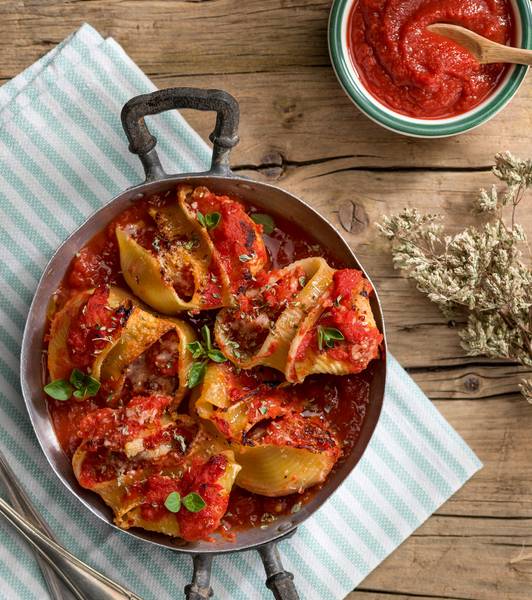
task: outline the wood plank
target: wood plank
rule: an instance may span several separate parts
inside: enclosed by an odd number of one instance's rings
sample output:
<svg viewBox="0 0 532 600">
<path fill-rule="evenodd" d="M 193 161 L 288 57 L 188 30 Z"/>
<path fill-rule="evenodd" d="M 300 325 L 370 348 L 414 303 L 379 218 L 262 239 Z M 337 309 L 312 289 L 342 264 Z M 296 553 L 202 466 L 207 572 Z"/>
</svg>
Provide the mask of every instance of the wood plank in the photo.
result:
<svg viewBox="0 0 532 600">
<path fill-rule="evenodd" d="M 532 82 L 528 78 L 510 107 L 488 124 L 466 135 L 440 140 L 419 140 L 402 137 L 384 130 L 359 113 L 342 91 L 330 67 L 327 49 L 327 22 L 330 0 L 274 0 L 265 7 L 261 0 L 212 0 L 208 2 L 161 1 L 145 3 L 115 0 L 94 0 L 90 2 L 70 2 L 30 0 L 23 3 L 6 1 L 0 4 L 0 19 L 2 24 L 0 78 L 13 76 L 63 39 L 84 21 L 91 23 L 104 35 L 112 35 L 159 86 L 184 85 L 224 87 L 238 98 L 242 105 L 242 145 L 236 155 L 238 161 L 258 165 L 274 153 L 282 157 L 283 162 L 319 160 L 336 156 L 349 156 L 355 166 L 484 168 L 495 151 L 508 148 L 518 153 L 527 153 L 527 140 L 521 133 L 530 129 L 532 118 L 529 110 Z M 205 117 L 194 115 L 192 123 L 204 130 Z"/>
<path fill-rule="evenodd" d="M 497 538 L 491 538 L 468 536 L 447 538 L 412 536 L 401 547 L 401 551 L 393 554 L 359 586 L 361 590 L 387 591 L 404 595 L 438 597 L 448 600 L 521 600 L 529 596 L 532 583 L 532 559 L 515 562 L 521 552 L 522 545 L 501 541 Z M 347 597 L 351 600 L 357 600 L 357 592 Z M 530 551 L 530 538 L 528 550 L 525 543 L 523 553 Z"/>
<path fill-rule="evenodd" d="M 235 163 L 258 165 L 278 162 L 289 168 L 294 162 L 319 161 L 336 157 L 348 157 L 345 165 L 355 168 L 372 167 L 385 168 L 394 167 L 403 168 L 488 169 L 496 152 L 508 149 L 518 155 L 528 156 L 527 137 L 518 133 L 526 130 L 532 123 L 529 107 L 532 94 L 532 81 L 526 80 L 509 107 L 488 123 L 464 135 L 439 140 L 424 140 L 404 137 L 388 131 L 368 119 L 360 113 L 342 91 L 330 67 L 291 68 L 283 73 L 223 74 L 224 75 L 155 77 L 154 81 L 160 87 L 182 86 L 222 87 L 234 95 L 241 104 L 241 143 L 235 151 Z M 194 127 L 206 136 L 212 127 L 211 123 L 206 123 L 205 116 L 191 113 L 186 115 Z"/>
</svg>

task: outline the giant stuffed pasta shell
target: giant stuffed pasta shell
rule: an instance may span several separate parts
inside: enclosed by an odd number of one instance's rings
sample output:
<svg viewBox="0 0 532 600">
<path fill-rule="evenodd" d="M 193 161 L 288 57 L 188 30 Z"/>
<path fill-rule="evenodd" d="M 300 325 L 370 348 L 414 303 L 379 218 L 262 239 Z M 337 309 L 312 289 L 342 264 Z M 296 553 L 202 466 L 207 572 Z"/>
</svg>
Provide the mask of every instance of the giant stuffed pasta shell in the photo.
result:
<svg viewBox="0 0 532 600">
<path fill-rule="evenodd" d="M 208 366 L 202 386 L 193 403 L 193 411 L 208 424 L 211 431 L 228 442 L 229 446 L 234 452 L 236 461 L 242 468 L 235 479 L 238 486 L 255 493 L 275 497 L 302 491 L 325 480 L 340 455 L 339 443 L 327 422 L 324 414 L 318 414 L 314 411 L 306 416 L 304 396 L 299 396 L 292 386 L 272 385 L 264 374 L 258 375 L 235 371 L 233 367 L 227 364 Z"/>
<path fill-rule="evenodd" d="M 51 379 L 68 378 L 73 368 L 78 368 L 87 372 L 100 382 L 108 401 L 112 402 L 122 396 L 155 391 L 172 395 L 177 404 L 185 393 L 188 372 L 192 359 L 186 345 L 196 338 L 190 325 L 176 319 L 159 317 L 146 310 L 126 293 L 117 288 L 99 288 L 88 292 L 82 292 L 70 299 L 62 310 L 57 313 L 51 325 L 48 358 L 48 365 Z"/>
<path fill-rule="evenodd" d="M 359 270 L 343 269 L 335 272 L 331 283 L 327 291 L 303 321 L 290 345 L 286 370 L 286 379 L 291 382 L 301 382 L 307 375 L 322 373 L 341 375 L 358 373 L 366 369 L 370 361 L 379 356 L 379 350 L 383 337 L 376 325 L 370 305 L 369 298 L 372 291 L 371 285 Z"/>
<path fill-rule="evenodd" d="M 144 222 L 117 228 L 116 233 L 120 254 L 121 268 L 127 283 L 137 296 L 154 308 L 165 314 L 176 314 L 184 310 L 197 310 L 212 309 L 228 306 L 233 302 L 233 294 L 238 293 L 247 279 L 264 266 L 267 258 L 260 227 L 251 220 L 240 203 L 226 196 L 217 196 L 204 187 L 179 186 L 176 198 L 170 202 L 150 209 L 150 214 L 157 226 L 156 235 L 145 236 L 148 227 Z"/>
<path fill-rule="evenodd" d="M 242 204 L 235 199 L 226 195 L 217 195 L 204 186 L 194 187 L 187 185 L 180 185 L 178 189 L 178 202 L 183 211 L 192 222 L 208 220 L 204 229 L 212 243 L 213 248 L 223 273 L 227 276 L 232 293 L 239 294 L 246 288 L 251 278 L 262 270 L 268 261 L 266 249 L 262 235 L 262 226 L 254 222 L 246 212 Z M 215 216 L 217 223 L 213 227 L 211 219 Z"/>
<path fill-rule="evenodd" d="M 313 257 L 296 261 L 283 269 L 257 275 L 255 285 L 249 288 L 239 299 L 239 307 L 225 309 L 219 312 L 215 324 L 215 337 L 218 345 L 224 354 L 235 364 L 242 368 L 249 368 L 259 365 L 269 366 L 284 372 L 290 344 L 306 314 L 310 311 L 329 286 L 332 279 L 333 271 L 322 257 Z"/>
<path fill-rule="evenodd" d="M 115 409 L 105 408 L 89 413 L 80 424 L 79 435 L 81 442 L 73 457 L 73 468 L 80 485 L 97 493 L 113 509 L 116 524 L 125 529 L 136 526 L 189 540 L 204 539 L 217 528 L 226 509 L 230 491 L 239 468 L 234 461 L 233 454 L 200 431 L 194 420 L 185 415 L 178 415 L 169 411 L 173 400 L 169 396 L 153 395 L 133 398 L 126 408 Z M 176 492 L 184 497 L 191 493 L 199 495 L 204 505 L 198 512 L 190 512 L 184 505 L 176 512 L 171 512 L 164 503 L 171 492 Z"/>
<path fill-rule="evenodd" d="M 133 297 L 119 288 L 103 286 L 99 288 L 79 292 L 70 298 L 63 307 L 53 317 L 50 328 L 48 350 L 48 368 L 51 380 L 68 379 L 73 368 L 85 369 L 94 374 L 99 369 L 94 363 L 99 363 L 118 338 L 134 307 L 137 303 Z"/>
</svg>

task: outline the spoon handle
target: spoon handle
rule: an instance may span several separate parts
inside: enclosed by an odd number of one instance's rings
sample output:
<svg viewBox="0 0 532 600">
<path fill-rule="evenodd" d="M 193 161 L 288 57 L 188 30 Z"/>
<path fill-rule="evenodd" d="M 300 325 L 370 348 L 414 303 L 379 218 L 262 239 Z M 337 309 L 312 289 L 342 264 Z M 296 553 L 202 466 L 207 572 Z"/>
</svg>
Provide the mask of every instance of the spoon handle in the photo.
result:
<svg viewBox="0 0 532 600">
<path fill-rule="evenodd" d="M 77 589 L 82 590 L 84 598 L 103 600 L 141 600 L 138 596 L 127 590 L 83 562 L 45 535 L 25 519 L 0 497 L 0 513 L 53 568 L 58 575 L 68 584 L 72 581 Z"/>
<path fill-rule="evenodd" d="M 487 63 L 511 63 L 527 65 L 532 65 L 532 50 L 517 48 L 495 43 L 493 43 L 486 46 L 483 51 L 483 58 L 482 62 Z"/>
</svg>

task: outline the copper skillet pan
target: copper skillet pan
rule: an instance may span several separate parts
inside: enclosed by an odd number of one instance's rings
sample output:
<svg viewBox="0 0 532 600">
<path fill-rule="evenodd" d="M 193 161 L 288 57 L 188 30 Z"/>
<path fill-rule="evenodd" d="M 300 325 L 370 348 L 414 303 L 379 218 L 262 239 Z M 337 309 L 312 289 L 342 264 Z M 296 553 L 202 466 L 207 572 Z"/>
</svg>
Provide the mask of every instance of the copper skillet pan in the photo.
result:
<svg viewBox="0 0 532 600">
<path fill-rule="evenodd" d="M 51 466 L 66 487 L 95 515 L 113 527 L 111 513 L 98 496 L 81 488 L 74 477 L 70 461 L 59 446 L 47 410 L 42 391 L 40 342 L 46 325 L 46 310 L 50 297 L 57 288 L 74 254 L 112 219 L 137 200 L 145 196 L 175 188 L 178 183 L 204 185 L 216 192 L 239 196 L 275 216 L 281 216 L 301 226 L 349 267 L 361 268 L 352 250 L 330 223 L 300 199 L 276 187 L 237 176 L 229 168 L 229 153 L 238 141 L 239 106 L 235 99 L 224 91 L 187 88 L 172 88 L 133 98 L 122 109 L 122 123 L 130 144 L 128 149 L 139 156 L 146 174 L 146 181 L 124 191 L 95 213 L 61 245 L 48 264 L 40 280 L 30 310 L 23 338 L 21 362 L 21 385 L 27 408 L 40 444 Z M 386 350 L 377 362 L 370 390 L 370 401 L 359 439 L 352 451 L 329 477 L 325 484 L 299 512 L 281 517 L 265 529 L 257 528 L 239 532 L 234 543 L 216 535 L 213 542 L 186 542 L 138 529 L 124 532 L 128 535 L 192 556 L 194 565 L 193 582 L 185 588 L 186 597 L 192 600 L 207 599 L 212 592 L 209 582 L 212 555 L 255 549 L 261 554 L 267 576 L 266 584 L 278 600 L 296 600 L 298 596 L 291 574 L 283 570 L 277 547 L 278 541 L 294 533 L 297 527 L 323 505 L 355 467 L 367 447 L 380 415 L 385 387 Z M 169 175 L 163 169 L 155 148 L 156 141 L 145 124 L 144 117 L 173 109 L 190 108 L 217 113 L 215 130 L 210 136 L 213 146 L 211 169 L 205 173 Z M 375 293 L 372 300 L 372 307 L 378 327 L 385 332 L 380 303 Z"/>
</svg>

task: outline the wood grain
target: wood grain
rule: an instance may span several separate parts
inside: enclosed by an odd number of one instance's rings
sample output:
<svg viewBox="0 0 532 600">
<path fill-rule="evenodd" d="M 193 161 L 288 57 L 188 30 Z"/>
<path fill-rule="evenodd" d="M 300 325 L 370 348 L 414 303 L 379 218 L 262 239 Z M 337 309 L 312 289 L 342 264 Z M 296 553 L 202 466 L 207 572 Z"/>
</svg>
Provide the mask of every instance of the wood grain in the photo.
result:
<svg viewBox="0 0 532 600">
<path fill-rule="evenodd" d="M 391 350 L 484 462 L 485 467 L 347 597 L 351 600 L 521 600 L 532 597 L 532 558 L 520 560 L 532 551 L 532 464 L 531 453 L 532 409 L 517 393 L 518 381 L 531 370 L 465 355 L 455 334 L 460 323 L 449 323 L 401 275 L 393 270 L 385 242 L 379 237 L 373 224 L 383 215 L 411 205 L 428 212 L 443 212 L 450 232 L 476 222 L 469 205 L 479 187 L 492 185 L 490 169 L 495 152 L 508 149 L 526 157 L 529 153 L 528 133 L 532 123 L 532 83 L 528 78 L 510 106 L 486 125 L 466 135 L 442 140 L 414 140 L 389 133 L 361 115 L 341 90 L 329 65 L 326 36 L 329 0 L 212 0 L 204 1 L 166 0 L 146 1 L 124 0 L 0 0 L 0 81 L 14 76 L 87 20 L 104 35 L 112 35 L 159 87 L 182 85 L 225 88 L 241 101 L 241 142 L 234 152 L 232 161 L 237 171 L 281 186 L 301 196 L 328 217 L 346 236 L 375 282 L 383 302 Z M 203 114 L 185 113 L 193 126 L 206 138 L 215 123 Z M 532 213 L 524 205 L 518 217 L 532 235 Z"/>
</svg>

